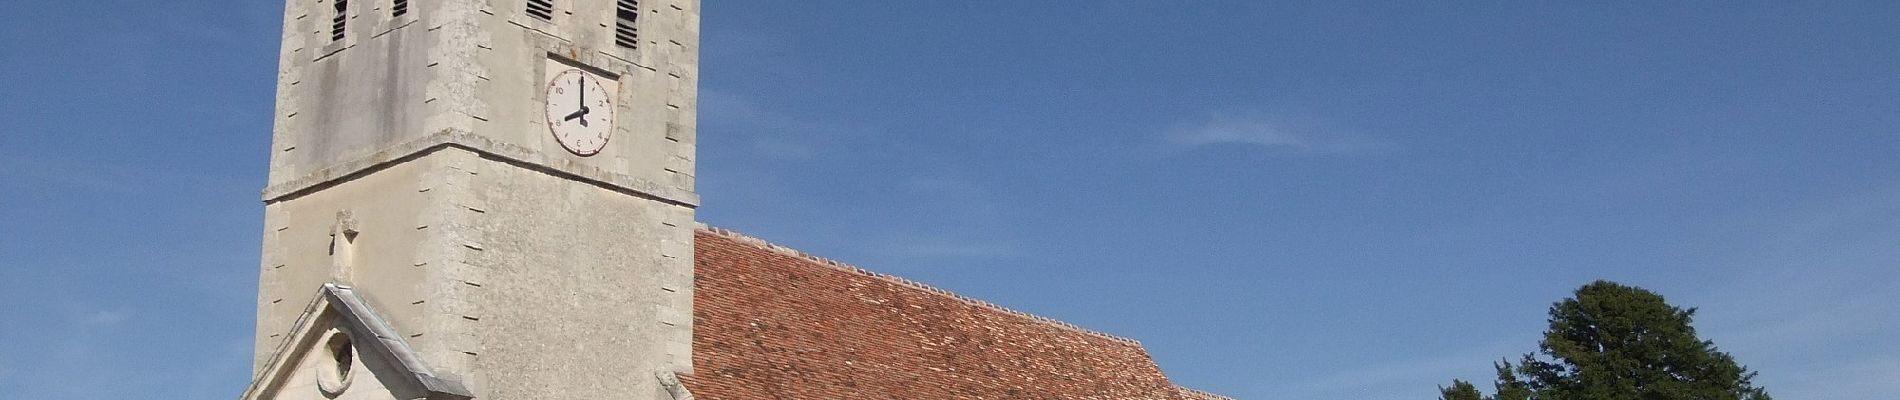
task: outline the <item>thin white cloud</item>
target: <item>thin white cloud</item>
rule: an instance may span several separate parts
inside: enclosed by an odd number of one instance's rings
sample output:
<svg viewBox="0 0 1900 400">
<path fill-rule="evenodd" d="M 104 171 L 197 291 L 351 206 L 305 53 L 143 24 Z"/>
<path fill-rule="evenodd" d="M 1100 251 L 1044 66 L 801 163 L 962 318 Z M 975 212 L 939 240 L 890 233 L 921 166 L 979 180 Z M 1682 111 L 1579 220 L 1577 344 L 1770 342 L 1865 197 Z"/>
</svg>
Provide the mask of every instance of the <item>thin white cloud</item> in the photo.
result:
<svg viewBox="0 0 1900 400">
<path fill-rule="evenodd" d="M 1298 123 L 1286 118 L 1273 118 L 1260 113 L 1242 113 L 1238 114 L 1216 113 L 1201 121 L 1181 124 L 1167 131 L 1164 136 L 1168 149 L 1177 152 L 1188 151 L 1209 146 L 1230 145 L 1250 146 L 1304 153 L 1360 153 L 1381 147 L 1377 142 L 1335 131 L 1327 131 L 1308 123 Z"/>
<path fill-rule="evenodd" d="M 1892 267 L 1900 262 L 1900 250 L 1891 245 L 1900 239 L 1900 190 L 1876 189 L 1860 195 L 1835 198 L 1779 213 L 1763 213 L 1717 229 L 1731 234 L 1719 240 L 1734 243 L 1737 252 L 1724 260 L 1732 271 L 1722 283 L 1687 293 L 1685 305 L 1700 307 L 1696 323 L 1704 339 L 1709 339 L 1760 375 L 1755 382 L 1781 398 L 1875 398 L 1900 391 L 1900 347 L 1882 339 L 1900 334 L 1900 310 L 1893 305 L 1891 293 L 1900 291 L 1900 272 Z"/>
<path fill-rule="evenodd" d="M 1307 147 L 1306 141 L 1289 132 L 1284 128 L 1273 123 L 1257 119 L 1245 119 L 1217 116 L 1199 125 L 1176 128 L 1169 136 L 1169 140 L 1174 144 L 1187 147 L 1195 147 L 1218 144 L 1243 144 L 1267 147 L 1278 147 L 1303 148 Z"/>
<path fill-rule="evenodd" d="M 702 118 L 701 132 L 742 138 L 753 154 L 763 158 L 784 161 L 809 161 L 824 155 L 819 149 L 828 148 L 827 144 L 872 131 L 865 127 L 814 120 L 786 113 L 754 101 L 748 97 L 712 90 L 702 90 L 699 105 Z"/>
<path fill-rule="evenodd" d="M 899 233 L 890 236 L 891 240 L 878 244 L 875 251 L 890 256 L 912 258 L 957 257 L 1005 257 L 1017 254 L 1017 248 L 1007 241 L 995 236 L 996 228 L 1005 224 L 1007 220 L 995 196 L 979 182 L 960 177 L 955 172 L 920 176 L 913 176 L 903 181 L 901 187 L 908 196 L 910 207 L 915 209 L 916 226 L 930 226 L 931 230 Z"/>
<path fill-rule="evenodd" d="M 919 205 L 935 206 L 937 212 L 964 222 L 998 223 L 1002 221 L 1000 207 L 995 195 L 981 185 L 968 179 L 957 178 L 948 176 L 915 176 L 904 181 L 903 186 Z"/>
<path fill-rule="evenodd" d="M 785 136 L 774 136 L 762 135 L 754 137 L 750 142 L 751 150 L 758 154 L 778 159 L 802 161 L 814 159 L 819 155 L 815 147 L 807 143 L 797 141 Z"/>
<path fill-rule="evenodd" d="M 39 190 L 54 189 L 122 193 L 141 193 L 154 190 L 174 190 L 179 187 L 220 187 L 252 184 L 235 174 L 210 175 L 160 166 L 133 167 L 128 165 L 105 163 L 90 163 L 71 159 L 55 158 L 0 152 L 0 187 L 14 185 Z"/>
<path fill-rule="evenodd" d="M 206 351 L 204 363 L 198 368 L 194 369 L 184 390 L 188 398 L 213 398 L 229 395 L 232 379 L 236 377 L 246 378 L 250 377 L 253 347 L 250 340 L 243 339 L 225 342 L 222 346 L 217 346 L 216 352 Z"/>
<path fill-rule="evenodd" d="M 1862 359 L 1835 363 L 1824 363 L 1801 380 L 1782 387 L 1788 393 L 1796 393 L 1805 398 L 1828 399 L 1876 398 L 1884 394 L 1900 393 L 1900 355 L 1872 355 Z M 1768 387 L 1770 393 L 1780 395 L 1776 387 Z"/>
<path fill-rule="evenodd" d="M 963 241 L 935 238 L 903 240 L 888 244 L 882 247 L 883 253 L 890 256 L 917 258 L 956 257 L 1004 257 L 1016 254 L 1015 248 L 1005 243 L 995 243 Z"/>
<path fill-rule="evenodd" d="M 766 108 L 742 96 L 711 90 L 702 90 L 699 102 L 700 113 L 705 126 L 702 130 L 721 134 L 738 135 L 745 137 L 753 153 L 767 158 L 785 160 L 805 160 L 816 156 L 815 147 L 808 144 L 801 137 L 804 133 L 823 128 Z"/>
<path fill-rule="evenodd" d="M 1435 396 L 1435 387 L 1449 384 L 1456 377 L 1472 382 L 1488 392 L 1492 363 L 1504 359 L 1513 359 L 1534 347 L 1519 343 L 1499 342 L 1486 345 L 1409 360 L 1386 360 L 1306 379 L 1290 388 L 1290 398 L 1410 399 Z M 1477 376 L 1464 376 L 1460 373 L 1482 373 Z"/>
<path fill-rule="evenodd" d="M 84 313 L 75 318 L 80 326 L 88 328 L 105 328 L 118 325 L 126 321 L 131 317 L 131 313 L 124 311 L 99 310 Z"/>
</svg>

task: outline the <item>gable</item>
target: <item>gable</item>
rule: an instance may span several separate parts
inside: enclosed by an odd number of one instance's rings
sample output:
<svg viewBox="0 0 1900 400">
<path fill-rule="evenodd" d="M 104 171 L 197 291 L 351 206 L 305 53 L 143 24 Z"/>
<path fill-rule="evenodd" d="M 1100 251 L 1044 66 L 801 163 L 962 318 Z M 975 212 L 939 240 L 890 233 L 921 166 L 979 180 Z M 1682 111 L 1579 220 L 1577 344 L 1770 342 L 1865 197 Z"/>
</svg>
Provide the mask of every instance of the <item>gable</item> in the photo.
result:
<svg viewBox="0 0 1900 400">
<path fill-rule="evenodd" d="M 458 382 L 437 378 L 421 363 L 407 344 L 370 306 L 353 288 L 327 283 L 321 288 L 270 360 L 240 398 L 246 400 L 369 400 L 392 399 L 465 400 L 474 397 Z"/>
<path fill-rule="evenodd" d="M 292 368 L 284 381 L 268 391 L 260 391 L 258 399 L 283 400 L 321 400 L 342 399 L 383 400 L 404 399 L 391 391 L 386 381 L 391 380 L 391 372 L 384 368 L 370 368 L 371 365 L 387 365 L 379 360 L 368 360 L 355 352 L 346 332 L 341 329 L 329 328 L 319 336 L 315 347 L 301 350 L 293 362 L 289 364 Z"/>
<path fill-rule="evenodd" d="M 727 231 L 703 228 L 695 236 L 694 375 L 684 378 L 700 400 L 810 399 L 1181 399 L 1183 392 L 1172 385 L 1142 347 L 1135 342 L 1012 311 L 917 284 L 820 259 Z"/>
</svg>

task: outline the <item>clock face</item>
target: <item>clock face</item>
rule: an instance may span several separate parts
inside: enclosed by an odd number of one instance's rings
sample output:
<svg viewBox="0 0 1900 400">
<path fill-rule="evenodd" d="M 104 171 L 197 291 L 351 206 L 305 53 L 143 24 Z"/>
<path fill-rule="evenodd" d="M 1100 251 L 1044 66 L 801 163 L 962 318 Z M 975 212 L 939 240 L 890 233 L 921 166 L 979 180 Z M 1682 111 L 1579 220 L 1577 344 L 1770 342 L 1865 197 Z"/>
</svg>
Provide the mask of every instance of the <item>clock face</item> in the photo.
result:
<svg viewBox="0 0 1900 400">
<path fill-rule="evenodd" d="M 548 125 L 553 136 L 565 149 L 578 156 L 590 156 L 598 153 L 604 148 L 613 130 L 615 90 L 607 85 L 617 84 L 577 68 L 568 68 L 553 75 L 547 86 L 546 107 Z"/>
</svg>

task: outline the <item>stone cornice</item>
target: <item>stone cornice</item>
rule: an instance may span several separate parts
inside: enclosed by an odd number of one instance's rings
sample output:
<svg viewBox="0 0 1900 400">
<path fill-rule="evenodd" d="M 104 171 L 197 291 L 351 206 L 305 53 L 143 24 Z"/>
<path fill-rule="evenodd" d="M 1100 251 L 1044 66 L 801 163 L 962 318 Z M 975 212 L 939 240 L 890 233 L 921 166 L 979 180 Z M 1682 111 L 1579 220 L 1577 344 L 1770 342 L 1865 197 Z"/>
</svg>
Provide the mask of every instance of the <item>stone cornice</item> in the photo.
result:
<svg viewBox="0 0 1900 400">
<path fill-rule="evenodd" d="M 266 188 L 261 194 L 265 203 L 275 203 L 299 196 L 370 173 L 390 165 L 417 158 L 441 149 L 452 147 L 461 148 L 526 168 L 582 181 L 613 190 L 695 209 L 701 200 L 696 192 L 682 189 L 564 159 L 547 156 L 537 151 L 506 143 L 499 142 L 465 131 L 451 129 L 437 132 L 421 138 L 379 150 Z"/>
</svg>

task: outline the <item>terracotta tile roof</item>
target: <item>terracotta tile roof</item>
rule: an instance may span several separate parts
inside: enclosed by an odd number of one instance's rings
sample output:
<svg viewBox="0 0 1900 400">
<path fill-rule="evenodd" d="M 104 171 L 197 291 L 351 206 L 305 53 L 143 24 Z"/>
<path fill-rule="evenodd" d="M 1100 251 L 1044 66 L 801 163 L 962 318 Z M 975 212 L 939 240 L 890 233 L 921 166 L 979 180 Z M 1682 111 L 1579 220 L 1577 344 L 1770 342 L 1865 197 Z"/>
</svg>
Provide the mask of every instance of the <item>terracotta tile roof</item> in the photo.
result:
<svg viewBox="0 0 1900 400">
<path fill-rule="evenodd" d="M 1139 399 L 1191 400 L 1224 398 L 1174 386 L 1137 342 L 1014 311 L 891 276 L 874 273 L 724 230 L 705 228 L 696 232 L 695 259 L 696 264 L 694 355 L 695 373 L 682 378 L 698 400 L 973 399 Z"/>
</svg>

